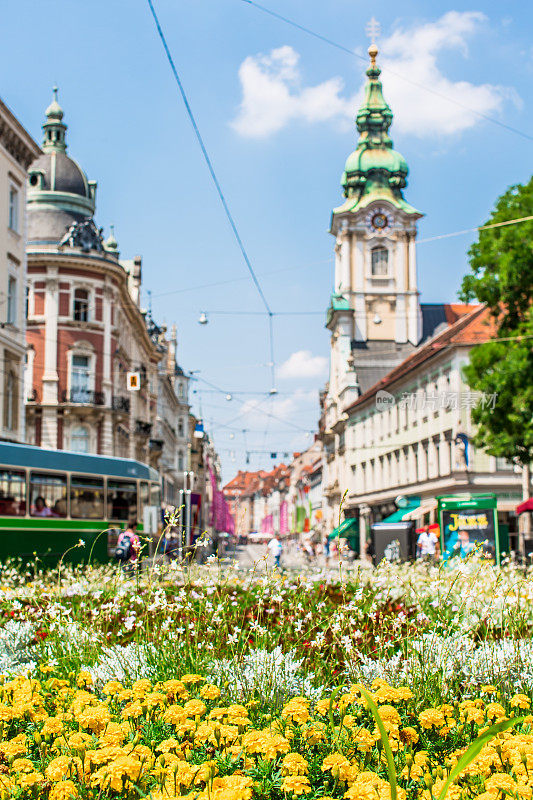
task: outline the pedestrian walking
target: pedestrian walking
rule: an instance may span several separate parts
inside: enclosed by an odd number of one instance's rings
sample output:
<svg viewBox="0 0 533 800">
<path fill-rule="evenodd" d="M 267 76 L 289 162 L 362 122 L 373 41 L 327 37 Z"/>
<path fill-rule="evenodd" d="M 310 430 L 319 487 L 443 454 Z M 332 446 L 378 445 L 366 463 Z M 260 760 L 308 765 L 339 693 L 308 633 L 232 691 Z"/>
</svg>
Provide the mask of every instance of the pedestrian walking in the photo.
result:
<svg viewBox="0 0 533 800">
<path fill-rule="evenodd" d="M 272 537 L 268 543 L 267 548 L 270 555 L 273 558 L 275 567 L 280 568 L 280 562 L 283 548 L 282 545 L 280 535 L 279 533 L 275 533 L 273 539 Z"/>
<path fill-rule="evenodd" d="M 136 567 L 141 547 L 141 541 L 136 531 L 138 525 L 137 520 L 131 520 L 128 524 L 127 528 L 119 534 L 115 551 L 115 558 L 124 568 L 128 567 L 133 570 Z"/>
<path fill-rule="evenodd" d="M 438 556 L 438 546 L 439 542 L 438 537 L 434 531 L 426 526 L 421 529 L 417 540 L 417 544 L 416 548 L 417 552 L 417 558 L 420 560 L 424 560 L 430 562 L 434 562 Z"/>
</svg>

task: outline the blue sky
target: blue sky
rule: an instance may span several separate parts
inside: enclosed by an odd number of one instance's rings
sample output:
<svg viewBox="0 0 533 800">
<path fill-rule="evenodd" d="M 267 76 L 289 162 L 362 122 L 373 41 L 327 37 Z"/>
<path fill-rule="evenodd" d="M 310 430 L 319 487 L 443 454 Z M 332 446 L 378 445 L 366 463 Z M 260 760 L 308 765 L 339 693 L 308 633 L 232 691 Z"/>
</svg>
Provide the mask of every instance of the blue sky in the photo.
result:
<svg viewBox="0 0 533 800">
<path fill-rule="evenodd" d="M 353 118 L 364 77 L 364 63 L 266 15 L 241 0 L 155 0 L 156 8 L 211 156 L 268 301 L 275 311 L 312 311 L 321 313 L 275 319 L 276 398 L 256 394 L 271 389 L 266 319 L 260 316 L 220 314 L 216 311 L 261 311 L 262 305 L 231 234 L 173 80 L 145 1 L 18 0 L 3 7 L 0 58 L 2 81 L 1 96 L 37 140 L 53 83 L 58 83 L 68 129 L 69 152 L 98 184 L 96 221 L 107 230 L 113 222 L 122 256 L 142 254 L 144 288 L 153 292 L 153 314 L 160 322 L 177 323 L 181 365 L 232 394 L 231 402 L 200 380 L 194 384 L 193 407 L 200 409 L 222 455 L 225 479 L 244 466 L 246 450 L 265 450 L 266 454 L 251 454 L 248 468 L 268 467 L 285 454 L 307 446 L 318 417 L 317 393 L 324 381 L 329 342 L 323 321 L 332 281 L 332 239 L 327 232 L 332 208 L 339 203 L 341 169 L 356 140 Z M 265 0 L 265 5 L 365 56 L 368 45 L 364 27 L 372 14 L 380 20 L 384 93 L 396 116 L 391 131 L 395 146 L 407 159 L 410 169 L 406 198 L 426 215 L 420 224 L 420 239 L 471 227 L 485 221 L 497 196 L 510 184 L 527 180 L 531 166 L 531 141 L 482 118 L 482 113 L 529 134 L 533 131 L 528 93 L 533 75 L 530 7 L 518 2 L 437 2 L 376 0 L 371 7 L 357 0 Z M 453 300 L 467 266 L 466 251 L 473 237 L 467 235 L 418 246 L 419 285 L 425 302 Z M 201 310 L 207 310 L 210 324 L 199 327 L 197 319 Z M 429 86 L 455 103 L 412 84 Z"/>
</svg>

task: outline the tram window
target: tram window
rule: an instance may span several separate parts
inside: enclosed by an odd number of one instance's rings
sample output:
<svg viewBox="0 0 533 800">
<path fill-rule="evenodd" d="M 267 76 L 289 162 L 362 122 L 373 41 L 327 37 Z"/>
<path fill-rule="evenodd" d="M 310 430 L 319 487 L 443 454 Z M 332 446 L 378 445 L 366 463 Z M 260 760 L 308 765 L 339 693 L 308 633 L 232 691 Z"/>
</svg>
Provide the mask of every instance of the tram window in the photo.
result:
<svg viewBox="0 0 533 800">
<path fill-rule="evenodd" d="M 67 517 L 67 480 L 66 475 L 62 475 L 32 472 L 30 478 L 30 484 L 31 516 L 42 517 Z"/>
<path fill-rule="evenodd" d="M 161 507 L 161 489 L 159 485 L 155 483 L 151 483 L 150 488 L 150 505 L 159 508 Z"/>
<path fill-rule="evenodd" d="M 133 482 L 117 481 L 108 479 L 108 491 L 107 495 L 108 519 L 117 520 L 132 520 L 137 518 L 137 484 Z"/>
<path fill-rule="evenodd" d="M 71 513 L 71 518 L 96 519 L 103 519 L 104 515 L 104 483 L 102 479 L 80 476 L 71 476 L 71 487 L 70 491 Z"/>
<path fill-rule="evenodd" d="M 26 476 L 24 472 L 18 472 L 11 470 L 0 470 L 0 515 L 15 516 L 24 516 L 26 512 Z"/>
<path fill-rule="evenodd" d="M 141 519 L 144 512 L 144 508 L 149 504 L 149 483 L 142 481 L 140 483 L 140 517 Z"/>
</svg>

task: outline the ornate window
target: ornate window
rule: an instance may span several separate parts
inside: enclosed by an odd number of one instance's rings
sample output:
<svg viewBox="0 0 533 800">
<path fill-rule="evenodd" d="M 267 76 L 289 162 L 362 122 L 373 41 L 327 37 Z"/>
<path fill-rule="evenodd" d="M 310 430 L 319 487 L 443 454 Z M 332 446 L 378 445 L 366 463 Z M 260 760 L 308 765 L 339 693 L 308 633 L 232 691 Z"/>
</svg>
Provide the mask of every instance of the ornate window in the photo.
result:
<svg viewBox="0 0 533 800">
<path fill-rule="evenodd" d="M 73 320 L 80 322 L 89 322 L 89 290 L 77 288 L 74 292 L 73 315 Z"/>
<path fill-rule="evenodd" d="M 18 233 L 19 227 L 19 192 L 14 186 L 10 186 L 9 193 L 9 212 L 8 225 L 11 230 Z"/>
<path fill-rule="evenodd" d="M 177 470 L 181 472 L 182 471 L 184 471 L 184 455 L 182 451 L 180 449 L 177 454 Z"/>
<path fill-rule="evenodd" d="M 18 376 L 15 362 L 10 359 L 6 358 L 5 363 L 4 400 L 4 429 L 11 431 L 15 431 L 18 426 L 18 388 L 19 376 Z"/>
<path fill-rule="evenodd" d="M 7 304 L 7 324 L 16 325 L 17 321 L 17 279 L 13 276 L 9 274 L 8 281 Z"/>
<path fill-rule="evenodd" d="M 89 453 L 90 434 L 88 428 L 84 426 L 76 426 L 71 429 L 70 436 L 70 449 L 75 452 L 85 453 Z"/>
<path fill-rule="evenodd" d="M 185 429 L 184 420 L 181 416 L 178 420 L 178 435 L 181 439 L 185 436 Z"/>
<path fill-rule="evenodd" d="M 371 252 L 371 272 L 372 276 L 381 277 L 389 275 L 388 262 L 388 250 L 383 247 L 376 247 Z"/>
<path fill-rule="evenodd" d="M 91 384 L 91 372 L 90 367 L 91 357 L 88 355 L 72 354 L 71 361 L 71 373 L 70 377 L 71 387 L 71 398 L 72 402 L 90 402 Z"/>
</svg>

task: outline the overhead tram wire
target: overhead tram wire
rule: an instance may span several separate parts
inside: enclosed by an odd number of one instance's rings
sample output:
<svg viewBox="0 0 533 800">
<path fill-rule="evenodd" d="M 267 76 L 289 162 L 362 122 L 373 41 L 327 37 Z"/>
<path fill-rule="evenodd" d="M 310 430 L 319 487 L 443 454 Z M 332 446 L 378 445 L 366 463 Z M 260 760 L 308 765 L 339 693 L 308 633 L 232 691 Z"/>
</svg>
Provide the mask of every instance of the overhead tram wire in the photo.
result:
<svg viewBox="0 0 533 800">
<path fill-rule="evenodd" d="M 275 373 L 272 312 L 252 265 L 246 249 L 243 242 L 210 158 L 181 80 L 176 67 L 164 34 L 156 12 L 152 0 L 147 0 L 151 12 L 160 38 L 184 104 L 209 172 L 231 228 L 246 265 L 262 301 L 269 319 L 269 347 L 271 358 L 271 368 L 272 388 L 274 388 Z"/>
<path fill-rule="evenodd" d="M 477 111 L 462 103 L 430 87 L 408 78 L 395 70 L 384 66 L 381 71 L 387 72 L 416 87 L 424 90 L 435 95 L 468 111 L 474 115 L 510 131 L 528 140 L 533 141 L 533 136 L 529 134 L 481 112 Z M 331 46 L 363 61 L 367 63 L 367 58 L 352 50 L 316 32 L 252 0 L 240 0 L 271 16 L 276 18 L 293 27 Z"/>
</svg>

